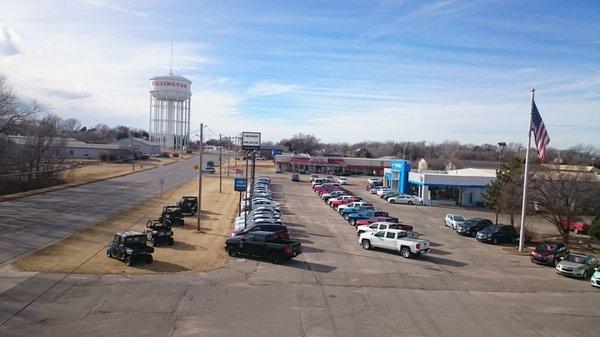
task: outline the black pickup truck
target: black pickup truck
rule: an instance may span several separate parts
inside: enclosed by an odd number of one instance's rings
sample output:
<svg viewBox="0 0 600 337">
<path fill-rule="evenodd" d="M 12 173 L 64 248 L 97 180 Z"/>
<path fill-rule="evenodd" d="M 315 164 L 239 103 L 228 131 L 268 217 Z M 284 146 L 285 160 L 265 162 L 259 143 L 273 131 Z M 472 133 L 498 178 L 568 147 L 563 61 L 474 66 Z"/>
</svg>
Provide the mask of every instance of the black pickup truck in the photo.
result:
<svg viewBox="0 0 600 337">
<path fill-rule="evenodd" d="M 301 248 L 301 244 L 299 241 L 282 239 L 278 238 L 272 232 L 256 231 L 243 236 L 228 238 L 225 243 L 225 249 L 230 256 L 245 255 L 257 256 L 268 259 L 271 263 L 277 264 L 281 262 L 292 258 L 302 253 Z"/>
</svg>

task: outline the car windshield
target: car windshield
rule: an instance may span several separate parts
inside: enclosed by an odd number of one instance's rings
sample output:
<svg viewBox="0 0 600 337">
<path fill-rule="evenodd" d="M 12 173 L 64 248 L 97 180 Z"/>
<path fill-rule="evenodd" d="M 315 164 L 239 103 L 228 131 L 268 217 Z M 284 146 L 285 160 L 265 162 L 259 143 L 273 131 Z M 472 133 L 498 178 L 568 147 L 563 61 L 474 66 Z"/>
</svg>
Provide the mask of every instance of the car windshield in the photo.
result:
<svg viewBox="0 0 600 337">
<path fill-rule="evenodd" d="M 465 218 L 459 215 L 454 215 L 454 220 L 457 221 L 465 221 Z"/>
<path fill-rule="evenodd" d="M 574 255 L 572 254 L 565 257 L 564 260 L 565 261 L 581 264 L 585 264 L 587 261 L 587 256 Z"/>
<path fill-rule="evenodd" d="M 144 235 L 137 235 L 135 236 L 129 236 L 125 238 L 125 243 L 129 245 L 144 244 L 146 241 L 146 236 Z"/>
<path fill-rule="evenodd" d="M 556 248 L 556 244 L 552 243 L 544 242 L 542 243 L 540 243 L 536 248 L 536 250 L 541 251 L 552 251 Z"/>
</svg>

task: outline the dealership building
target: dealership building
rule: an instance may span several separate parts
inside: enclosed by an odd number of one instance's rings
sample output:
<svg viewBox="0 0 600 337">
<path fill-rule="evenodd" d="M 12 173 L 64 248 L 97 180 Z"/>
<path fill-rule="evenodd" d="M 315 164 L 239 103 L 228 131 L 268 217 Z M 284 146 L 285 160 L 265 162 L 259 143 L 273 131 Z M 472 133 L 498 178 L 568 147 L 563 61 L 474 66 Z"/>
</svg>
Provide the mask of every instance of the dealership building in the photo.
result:
<svg viewBox="0 0 600 337">
<path fill-rule="evenodd" d="M 424 205 L 458 205 L 471 207 L 480 206 L 484 206 L 484 193 L 486 188 L 496 177 L 496 171 L 492 169 L 481 169 L 469 168 L 444 171 L 424 170 L 419 171 L 415 170 L 411 170 L 411 163 L 404 160 L 392 160 L 390 166 L 384 170 L 384 185 L 390 187 L 391 191 L 418 196 Z"/>
<path fill-rule="evenodd" d="M 295 154 L 286 153 L 275 155 L 275 165 L 283 171 L 292 172 L 302 171 L 311 173 L 334 174 L 347 174 L 383 175 L 384 168 L 391 166 L 391 159 L 387 158 L 359 158 L 345 157 L 323 156 L 311 156 L 307 154 Z"/>
</svg>

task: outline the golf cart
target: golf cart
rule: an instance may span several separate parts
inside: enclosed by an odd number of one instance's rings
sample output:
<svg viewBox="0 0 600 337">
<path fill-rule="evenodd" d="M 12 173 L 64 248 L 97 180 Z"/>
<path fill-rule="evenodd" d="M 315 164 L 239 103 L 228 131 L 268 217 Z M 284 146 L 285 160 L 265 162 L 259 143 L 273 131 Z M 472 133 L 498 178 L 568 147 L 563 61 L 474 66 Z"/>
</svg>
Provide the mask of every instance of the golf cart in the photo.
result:
<svg viewBox="0 0 600 337">
<path fill-rule="evenodd" d="M 161 215 L 158 220 L 158 222 L 171 224 L 169 225 L 173 226 L 183 226 L 184 222 L 183 215 L 179 207 L 180 206 L 164 206 Z"/>
<path fill-rule="evenodd" d="M 182 214 L 188 214 L 195 215 L 197 211 L 198 200 L 197 197 L 193 196 L 183 196 L 177 205 L 179 208 Z"/>
<path fill-rule="evenodd" d="M 165 243 L 169 245 L 173 245 L 174 241 L 172 228 L 169 223 L 164 223 L 157 221 L 153 220 L 149 220 L 147 224 L 144 232 L 147 236 L 147 240 L 152 242 L 152 246 L 156 246 L 162 243 Z"/>
<path fill-rule="evenodd" d="M 106 253 L 108 257 L 118 259 L 124 261 L 127 266 L 132 266 L 136 260 L 142 260 L 148 263 L 152 263 L 153 259 L 151 253 L 154 253 L 154 248 L 146 245 L 147 236 L 143 233 L 128 231 L 129 232 L 116 233 L 112 242 L 108 245 Z"/>
</svg>

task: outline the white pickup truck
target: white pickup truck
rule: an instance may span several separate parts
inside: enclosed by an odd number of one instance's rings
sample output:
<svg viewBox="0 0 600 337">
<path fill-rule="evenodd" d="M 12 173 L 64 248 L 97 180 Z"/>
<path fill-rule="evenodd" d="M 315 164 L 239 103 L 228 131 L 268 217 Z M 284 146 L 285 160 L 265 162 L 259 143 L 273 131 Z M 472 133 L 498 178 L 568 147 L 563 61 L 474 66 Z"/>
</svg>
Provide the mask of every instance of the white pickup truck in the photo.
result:
<svg viewBox="0 0 600 337">
<path fill-rule="evenodd" d="M 426 254 L 430 252 L 430 244 L 428 240 L 418 239 L 408 237 L 407 232 L 403 230 L 393 229 L 383 230 L 372 233 L 363 233 L 360 235 L 358 240 L 360 245 L 366 250 L 375 247 L 391 250 L 399 252 L 405 259 L 415 255 Z"/>
<path fill-rule="evenodd" d="M 356 227 L 357 237 L 364 233 L 373 233 L 378 231 L 382 231 L 390 229 L 402 230 L 406 232 L 408 237 L 414 238 L 418 238 L 419 234 L 412 231 L 412 226 L 408 226 L 390 222 L 380 222 L 375 222 L 371 224 L 367 225 L 361 225 Z"/>
</svg>

